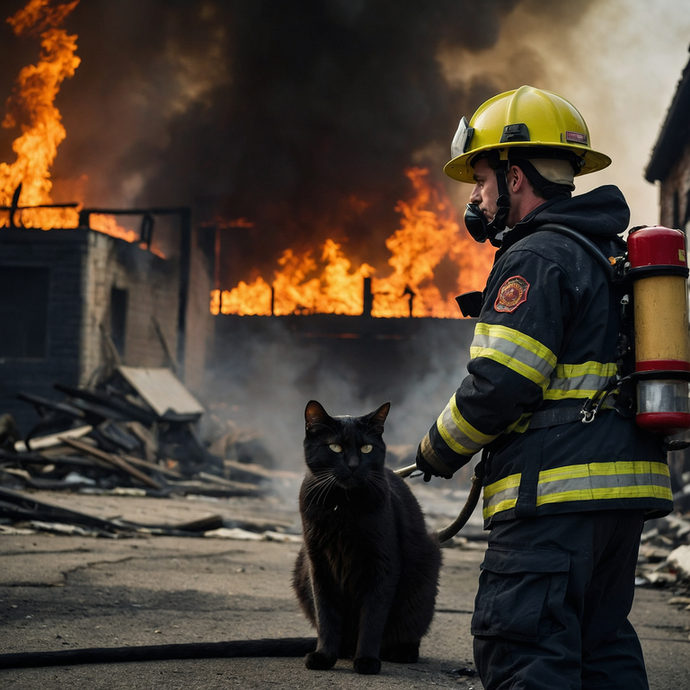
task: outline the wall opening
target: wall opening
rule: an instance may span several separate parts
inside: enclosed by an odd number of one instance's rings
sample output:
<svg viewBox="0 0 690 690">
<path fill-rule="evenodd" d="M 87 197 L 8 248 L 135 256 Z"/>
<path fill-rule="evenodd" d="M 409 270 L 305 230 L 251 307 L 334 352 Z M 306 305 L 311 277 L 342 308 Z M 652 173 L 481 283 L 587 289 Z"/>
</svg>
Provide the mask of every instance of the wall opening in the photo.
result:
<svg viewBox="0 0 690 690">
<path fill-rule="evenodd" d="M 5 266 L 0 269 L 0 345 L 0 357 L 23 359 L 42 359 L 46 357 L 47 347 L 47 320 L 50 271 L 47 267 Z"/>
<path fill-rule="evenodd" d="M 128 303 L 128 290 L 112 287 L 111 290 L 111 298 L 110 302 L 111 306 L 110 330 L 113 343 L 120 357 L 124 357 L 126 332 L 127 307 Z"/>
</svg>

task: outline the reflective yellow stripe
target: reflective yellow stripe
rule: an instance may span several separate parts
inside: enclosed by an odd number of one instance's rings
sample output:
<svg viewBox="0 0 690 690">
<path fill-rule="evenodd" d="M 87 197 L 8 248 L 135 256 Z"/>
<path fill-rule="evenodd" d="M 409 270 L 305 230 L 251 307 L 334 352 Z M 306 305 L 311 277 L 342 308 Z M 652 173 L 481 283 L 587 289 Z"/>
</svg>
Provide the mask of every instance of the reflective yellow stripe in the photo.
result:
<svg viewBox="0 0 690 690">
<path fill-rule="evenodd" d="M 512 499 L 507 499 L 489 507 L 485 507 L 483 510 L 483 517 L 485 520 L 497 513 L 514 508 L 517 502 L 517 498 Z"/>
<path fill-rule="evenodd" d="M 607 500 L 633 498 L 654 498 L 673 501 L 669 469 L 665 463 L 642 461 L 595 463 L 568 466 L 541 471 L 538 481 L 536 505 L 592 500 Z M 521 474 L 514 474 L 488 485 L 484 490 L 484 504 L 483 515 L 486 520 L 499 512 L 515 507 L 518 496 Z"/>
<path fill-rule="evenodd" d="M 598 489 L 574 490 L 540 496 L 537 499 L 537 506 L 554 503 L 588 500 L 605 500 L 627 498 L 645 498 L 649 497 L 672 500 L 672 495 L 668 489 L 654 485 L 635 485 L 637 486 L 617 487 L 606 489 Z"/>
<path fill-rule="evenodd" d="M 549 482 L 583 477 L 602 476 L 633 475 L 656 474 L 669 477 L 670 473 L 668 466 L 664 463 L 644 461 L 623 461 L 619 462 L 595 463 L 568 466 L 541 471 L 539 475 L 539 484 Z"/>
<path fill-rule="evenodd" d="M 560 364 L 556 366 L 554 374 L 544 395 L 545 399 L 552 400 L 592 398 L 599 391 L 607 387 L 612 376 L 617 373 L 617 365 L 613 363 L 602 363 L 590 361 L 582 364 Z"/>
<path fill-rule="evenodd" d="M 495 495 L 508 489 L 519 487 L 521 478 L 521 474 L 517 473 L 518 474 L 511 475 L 498 481 L 484 487 L 483 494 L 485 501 Z"/>
<path fill-rule="evenodd" d="M 457 406 L 455 396 L 453 396 L 437 420 L 437 427 L 440 434 L 447 446 L 457 453 L 464 455 L 472 455 L 497 437 L 495 435 L 488 435 L 481 432 L 471 425 L 462 415 Z"/>
<path fill-rule="evenodd" d="M 508 368 L 538 385 L 545 388 L 557 362 L 556 356 L 551 350 L 535 339 L 514 329 L 503 326 L 483 323 L 478 323 L 475 328 L 474 338 L 470 350 L 471 359 L 484 358 L 490 359 Z"/>
<path fill-rule="evenodd" d="M 521 478 L 521 474 L 517 473 L 504 478 L 484 487 L 483 492 L 483 518 L 487 519 L 497 513 L 515 507 L 517 500 Z"/>
</svg>

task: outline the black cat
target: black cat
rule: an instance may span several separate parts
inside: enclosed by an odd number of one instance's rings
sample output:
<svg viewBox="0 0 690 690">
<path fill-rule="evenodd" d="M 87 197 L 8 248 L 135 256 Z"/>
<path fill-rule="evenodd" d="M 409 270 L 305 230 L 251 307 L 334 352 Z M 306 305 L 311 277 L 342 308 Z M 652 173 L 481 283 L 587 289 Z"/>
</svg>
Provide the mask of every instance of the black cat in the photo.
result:
<svg viewBox="0 0 690 690">
<path fill-rule="evenodd" d="M 379 673 L 381 659 L 400 662 L 417 661 L 420 641 L 430 625 L 433 614 L 441 558 L 437 539 L 427 533 L 420 507 L 403 480 L 384 465 L 385 446 L 381 435 L 390 404 L 362 417 L 330 417 L 319 403 L 311 400 L 306 407 L 305 457 L 308 469 L 300 493 L 300 508 L 304 530 L 304 544 L 295 564 L 293 583 L 301 606 L 318 631 L 318 638 L 288 638 L 87 649 L 0 654 L 0 668 L 68 665 L 73 664 L 229 657 L 269 657 L 306 656 L 306 666 L 313 669 L 331 669 L 339 656 L 354 657 L 354 669 L 360 673 Z"/>
<path fill-rule="evenodd" d="M 330 669 L 339 657 L 354 657 L 354 670 L 364 675 L 380 672 L 380 659 L 408 663 L 418 661 L 420 641 L 427 631 L 433 616 L 441 557 L 438 541 L 428 533 L 420 507 L 404 480 L 384 465 L 386 450 L 382 435 L 390 404 L 386 403 L 372 413 L 360 417 L 330 416 L 318 402 L 310 401 L 305 409 L 306 433 L 304 444 L 307 472 L 300 491 L 299 504 L 305 541 L 295 564 L 293 583 L 299 602 L 318 633 L 317 649 L 306 656 L 306 667 L 313 669 Z"/>
</svg>

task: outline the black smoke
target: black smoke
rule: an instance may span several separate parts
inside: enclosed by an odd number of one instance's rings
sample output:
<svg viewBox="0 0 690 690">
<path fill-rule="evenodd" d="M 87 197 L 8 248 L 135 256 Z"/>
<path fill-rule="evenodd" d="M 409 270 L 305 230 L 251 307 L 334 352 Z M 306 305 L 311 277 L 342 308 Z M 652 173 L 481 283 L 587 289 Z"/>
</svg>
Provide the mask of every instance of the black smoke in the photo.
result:
<svg viewBox="0 0 690 690">
<path fill-rule="evenodd" d="M 438 177 L 460 114 L 470 115 L 480 102 L 497 91 L 489 77 L 450 87 L 438 59 L 439 51 L 456 45 L 477 52 L 491 47 L 518 0 L 214 0 L 82 0 L 64 23 L 68 32 L 78 34 L 78 54 L 82 61 L 73 79 L 64 83 L 56 101 L 68 133 L 52 169 L 56 201 L 65 201 L 81 177 L 88 206 L 191 205 L 198 223 L 245 218 L 255 227 L 223 230 L 230 282 L 247 277 L 252 268 L 268 269 L 286 246 L 313 247 L 328 236 L 345 243 L 348 255 L 372 264 L 398 223 L 395 204 L 410 195 L 410 184 L 402 170 L 414 164 L 427 164 Z M 37 59 L 37 43 L 18 39 L 4 25 L 0 42 L 3 65 L 0 87 L 9 96 L 12 80 L 22 66 Z M 1 131 L 0 152 L 9 160 L 9 144 L 18 131 Z M 3 6 L 7 17 L 26 3 L 5 1 Z"/>
</svg>

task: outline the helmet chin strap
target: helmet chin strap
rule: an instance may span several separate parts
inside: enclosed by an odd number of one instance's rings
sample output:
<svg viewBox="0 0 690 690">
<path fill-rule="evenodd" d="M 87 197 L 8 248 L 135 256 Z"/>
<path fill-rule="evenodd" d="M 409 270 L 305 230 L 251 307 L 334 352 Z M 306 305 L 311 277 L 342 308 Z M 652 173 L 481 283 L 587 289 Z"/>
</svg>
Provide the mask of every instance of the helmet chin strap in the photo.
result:
<svg viewBox="0 0 690 690">
<path fill-rule="evenodd" d="M 505 230 L 510 207 L 510 199 L 507 180 L 508 161 L 500 160 L 495 169 L 498 193 L 496 212 L 492 221 L 488 223 L 478 204 L 468 203 L 465 210 L 464 219 L 467 230 L 475 241 L 482 243 L 488 239 L 492 245 L 499 247 L 501 242 L 496 240 L 497 234 Z"/>
</svg>

